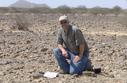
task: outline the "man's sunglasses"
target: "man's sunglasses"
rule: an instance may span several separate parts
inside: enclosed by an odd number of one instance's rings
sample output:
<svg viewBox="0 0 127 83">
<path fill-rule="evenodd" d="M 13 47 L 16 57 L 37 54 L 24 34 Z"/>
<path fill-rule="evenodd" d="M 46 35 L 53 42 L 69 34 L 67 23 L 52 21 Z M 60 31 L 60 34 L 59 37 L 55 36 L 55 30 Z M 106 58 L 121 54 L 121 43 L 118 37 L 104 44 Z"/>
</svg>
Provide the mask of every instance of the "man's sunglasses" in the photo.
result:
<svg viewBox="0 0 127 83">
<path fill-rule="evenodd" d="M 60 21 L 60 24 L 64 24 L 68 22 L 66 20 L 64 21 Z"/>
</svg>

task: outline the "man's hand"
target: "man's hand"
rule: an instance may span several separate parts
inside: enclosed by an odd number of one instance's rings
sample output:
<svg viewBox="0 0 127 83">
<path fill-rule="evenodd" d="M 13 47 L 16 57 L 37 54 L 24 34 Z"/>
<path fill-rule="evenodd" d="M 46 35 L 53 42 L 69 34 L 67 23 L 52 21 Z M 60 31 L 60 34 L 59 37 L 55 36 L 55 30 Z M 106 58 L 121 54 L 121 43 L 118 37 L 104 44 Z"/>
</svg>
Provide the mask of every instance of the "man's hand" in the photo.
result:
<svg viewBox="0 0 127 83">
<path fill-rule="evenodd" d="M 74 61 L 73 59 L 74 63 L 77 63 L 81 58 L 77 55 L 75 56 L 74 57 Z"/>
<path fill-rule="evenodd" d="M 68 53 L 67 52 L 61 44 L 58 44 L 58 48 L 59 47 L 61 51 L 63 56 L 66 58 L 68 57 Z"/>
<path fill-rule="evenodd" d="M 67 51 L 66 50 L 62 50 L 62 54 L 66 59 L 68 56 Z"/>
</svg>

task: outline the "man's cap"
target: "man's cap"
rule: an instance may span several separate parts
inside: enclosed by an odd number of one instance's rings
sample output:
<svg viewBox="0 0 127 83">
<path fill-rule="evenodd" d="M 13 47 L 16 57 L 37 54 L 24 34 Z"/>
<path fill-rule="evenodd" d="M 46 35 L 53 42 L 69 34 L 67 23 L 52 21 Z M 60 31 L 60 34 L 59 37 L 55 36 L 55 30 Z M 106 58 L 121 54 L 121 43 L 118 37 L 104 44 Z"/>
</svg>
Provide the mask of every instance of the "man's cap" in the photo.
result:
<svg viewBox="0 0 127 83">
<path fill-rule="evenodd" d="M 68 21 L 68 17 L 65 15 L 59 17 L 59 21 L 66 20 Z"/>
</svg>

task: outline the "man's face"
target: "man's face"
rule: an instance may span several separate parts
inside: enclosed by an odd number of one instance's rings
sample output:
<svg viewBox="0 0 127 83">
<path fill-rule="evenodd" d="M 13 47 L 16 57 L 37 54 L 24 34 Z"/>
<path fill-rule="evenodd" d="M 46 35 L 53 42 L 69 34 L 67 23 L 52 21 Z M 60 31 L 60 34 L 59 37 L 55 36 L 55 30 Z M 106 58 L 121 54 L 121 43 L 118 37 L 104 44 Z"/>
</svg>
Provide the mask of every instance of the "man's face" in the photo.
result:
<svg viewBox="0 0 127 83">
<path fill-rule="evenodd" d="M 64 20 L 60 21 L 61 26 L 63 27 L 67 27 L 68 25 L 69 24 L 67 20 Z"/>
</svg>

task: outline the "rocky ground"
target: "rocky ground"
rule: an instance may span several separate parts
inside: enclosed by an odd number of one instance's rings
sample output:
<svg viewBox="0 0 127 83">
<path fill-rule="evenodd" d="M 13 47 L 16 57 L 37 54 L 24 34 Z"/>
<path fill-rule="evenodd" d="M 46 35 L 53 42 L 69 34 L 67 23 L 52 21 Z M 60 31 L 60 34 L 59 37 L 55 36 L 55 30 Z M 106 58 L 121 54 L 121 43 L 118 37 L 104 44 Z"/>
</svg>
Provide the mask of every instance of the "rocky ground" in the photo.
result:
<svg viewBox="0 0 127 83">
<path fill-rule="evenodd" d="M 79 27 L 82 31 L 86 40 L 88 43 L 90 50 L 90 58 L 92 63 L 94 67 L 98 66 L 102 68 L 102 73 L 97 75 L 96 76 L 92 74 L 90 75 L 85 74 L 85 71 L 82 76 L 76 77 L 73 75 L 63 74 L 59 74 L 59 76 L 53 79 L 46 78 L 42 77 L 38 78 L 33 78 L 33 74 L 37 72 L 42 72 L 51 71 L 58 72 L 58 66 L 52 51 L 54 49 L 53 48 L 57 47 L 56 42 L 56 35 L 58 27 L 59 27 L 58 18 L 61 14 L 25 14 L 25 15 L 29 20 L 30 25 L 27 30 L 18 30 L 18 29 L 15 24 L 15 20 L 12 18 L 21 14 L 0 14 L 0 83 L 127 83 L 127 31 L 127 27 L 124 25 L 120 24 L 114 16 L 94 16 L 82 14 L 78 14 L 68 15 L 71 23 Z"/>
</svg>

